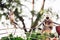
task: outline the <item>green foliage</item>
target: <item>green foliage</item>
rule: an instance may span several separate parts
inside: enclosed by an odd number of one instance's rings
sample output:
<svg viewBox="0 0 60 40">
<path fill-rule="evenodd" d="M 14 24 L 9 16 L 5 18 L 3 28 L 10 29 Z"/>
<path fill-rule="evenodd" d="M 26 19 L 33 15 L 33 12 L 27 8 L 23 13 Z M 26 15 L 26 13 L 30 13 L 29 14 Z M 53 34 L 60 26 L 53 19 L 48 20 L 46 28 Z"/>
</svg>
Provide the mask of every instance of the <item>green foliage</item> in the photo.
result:
<svg viewBox="0 0 60 40">
<path fill-rule="evenodd" d="M 9 19 L 7 13 L 3 13 L 2 15 L 4 15 L 6 20 Z"/>
<path fill-rule="evenodd" d="M 35 13 L 35 10 L 32 10 L 31 13 L 33 17 Z"/>
<path fill-rule="evenodd" d="M 45 39 L 50 37 L 51 38 L 55 37 L 56 36 L 52 33 L 49 34 L 49 35 L 46 33 L 43 34 L 32 31 L 32 34 L 28 33 L 26 34 L 27 36 L 27 40 L 47 40 Z M 30 35 L 31 35 L 31 36 L 30 37 Z"/>
<path fill-rule="evenodd" d="M 33 31 L 32 30 L 32 34 L 28 32 L 26 33 L 27 37 L 27 39 L 26 40 L 46 40 L 47 37 L 51 37 L 51 38 L 55 37 L 54 34 L 51 33 L 50 36 L 45 33 L 43 34 L 37 33 Z M 24 40 L 23 38 L 16 36 L 18 37 L 14 37 L 11 33 L 9 36 L 3 37 L 2 36 L 1 40 Z M 31 35 L 31 36 L 30 37 L 30 35 Z"/>
<path fill-rule="evenodd" d="M 37 20 L 40 20 L 43 14 L 44 13 L 40 14 L 40 12 L 38 12 L 37 17 L 36 21 Z"/>
<path fill-rule="evenodd" d="M 2 36 L 1 40 L 25 40 L 23 38 L 19 37 L 14 37 L 11 33 L 9 36 L 3 37 Z"/>
<path fill-rule="evenodd" d="M 2 14 L 0 14 L 0 20 L 2 18 Z"/>
<path fill-rule="evenodd" d="M 18 0 L 13 0 L 16 2 L 19 4 L 20 4 L 20 1 Z"/>
<path fill-rule="evenodd" d="M 59 15 L 57 13 L 56 17 L 58 18 L 55 19 L 59 19 Z"/>
<path fill-rule="evenodd" d="M 56 36 L 55 35 L 51 33 L 50 34 L 49 36 L 52 38 Z"/>
<path fill-rule="evenodd" d="M 32 34 L 28 33 L 27 32 L 28 36 L 27 34 L 27 40 L 46 40 L 46 39 L 48 35 L 45 33 L 43 34 L 37 33 L 33 31 L 32 30 Z M 31 35 L 31 36 L 30 37 L 30 35 Z"/>
<path fill-rule="evenodd" d="M 7 13 L 2 13 L 4 14 L 0 14 L 0 18 L 1 20 L 2 16 L 5 16 L 6 19 L 8 19 L 8 17 Z"/>
<path fill-rule="evenodd" d="M 6 0 L 10 3 L 14 0 Z"/>
<path fill-rule="evenodd" d="M 14 12 L 15 16 L 18 18 L 20 19 L 18 20 L 24 21 L 24 20 L 21 15 L 20 17 L 19 14 L 17 7 Z"/>
</svg>

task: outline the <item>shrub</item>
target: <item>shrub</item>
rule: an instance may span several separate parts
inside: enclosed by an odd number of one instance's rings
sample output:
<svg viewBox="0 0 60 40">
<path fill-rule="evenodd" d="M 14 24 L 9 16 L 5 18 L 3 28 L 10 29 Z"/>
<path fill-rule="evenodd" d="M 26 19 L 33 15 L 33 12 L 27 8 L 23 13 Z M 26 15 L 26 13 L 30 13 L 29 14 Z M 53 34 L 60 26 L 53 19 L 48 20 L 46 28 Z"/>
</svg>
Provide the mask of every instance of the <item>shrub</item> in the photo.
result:
<svg viewBox="0 0 60 40">
<path fill-rule="evenodd" d="M 11 33 L 9 36 L 3 37 L 2 36 L 1 40 L 25 40 L 23 38 L 19 37 L 14 37 Z"/>
</svg>

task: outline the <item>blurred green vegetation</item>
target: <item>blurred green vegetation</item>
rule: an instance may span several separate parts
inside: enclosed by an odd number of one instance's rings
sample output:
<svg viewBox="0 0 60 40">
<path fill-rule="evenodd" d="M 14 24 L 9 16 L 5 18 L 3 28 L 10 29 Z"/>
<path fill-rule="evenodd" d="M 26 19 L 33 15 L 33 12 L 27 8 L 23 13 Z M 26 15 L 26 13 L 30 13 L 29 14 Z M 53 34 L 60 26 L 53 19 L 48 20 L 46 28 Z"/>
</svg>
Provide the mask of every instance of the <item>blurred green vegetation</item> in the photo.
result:
<svg viewBox="0 0 60 40">
<path fill-rule="evenodd" d="M 12 34 L 9 35 L 1 38 L 1 40 L 46 40 L 46 38 L 52 38 L 56 36 L 52 33 L 49 34 L 49 35 L 46 33 L 42 34 L 34 31 L 32 31 L 32 33 L 27 32 L 26 35 L 26 37 L 27 39 L 22 38 L 17 36 L 18 37 L 14 37 L 14 35 Z"/>
<path fill-rule="evenodd" d="M 32 31 L 32 33 L 26 33 L 27 37 L 27 40 L 46 40 L 46 38 L 52 38 L 56 36 L 52 33 L 49 34 L 49 35 L 46 33 L 42 34 L 37 32 Z"/>
<path fill-rule="evenodd" d="M 25 40 L 23 38 L 16 36 L 18 37 L 14 37 L 11 33 L 9 36 L 3 37 L 2 36 L 1 40 Z"/>
</svg>

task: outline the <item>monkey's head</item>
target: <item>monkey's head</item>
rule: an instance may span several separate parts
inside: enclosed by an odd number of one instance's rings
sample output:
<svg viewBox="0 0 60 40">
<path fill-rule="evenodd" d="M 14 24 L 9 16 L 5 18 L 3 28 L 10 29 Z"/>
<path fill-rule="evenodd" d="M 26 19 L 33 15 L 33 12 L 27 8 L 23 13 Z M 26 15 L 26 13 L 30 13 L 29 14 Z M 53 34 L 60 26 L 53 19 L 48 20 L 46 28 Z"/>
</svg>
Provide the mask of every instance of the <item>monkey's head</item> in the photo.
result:
<svg viewBox="0 0 60 40">
<path fill-rule="evenodd" d="M 49 19 L 49 17 L 46 17 L 46 19 Z"/>
</svg>

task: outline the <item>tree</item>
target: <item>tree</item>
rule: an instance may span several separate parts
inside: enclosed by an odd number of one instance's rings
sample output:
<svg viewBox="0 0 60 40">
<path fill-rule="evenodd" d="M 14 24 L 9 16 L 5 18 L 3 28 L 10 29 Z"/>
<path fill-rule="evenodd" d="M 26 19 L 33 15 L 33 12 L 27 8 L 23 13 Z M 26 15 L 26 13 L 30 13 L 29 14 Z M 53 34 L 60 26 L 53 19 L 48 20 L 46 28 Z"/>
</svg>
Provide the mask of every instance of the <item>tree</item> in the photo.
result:
<svg viewBox="0 0 60 40">
<path fill-rule="evenodd" d="M 5 3 L 2 4 L 2 2 L 1 2 L 2 0 L 0 2 L 0 7 L 2 11 L 4 11 L 4 8 L 10 11 L 10 9 L 12 9 L 15 8 L 14 15 L 15 15 L 16 19 L 19 19 L 22 22 L 23 26 L 25 32 L 27 32 L 26 28 L 25 28 L 25 23 L 24 23 L 24 20 L 23 17 L 18 14 L 21 14 L 23 11 L 22 11 L 22 6 L 25 6 L 26 7 L 25 5 L 21 4 L 21 1 L 20 0 L 8 0 Z M 33 6 L 32 6 L 33 8 L 31 12 L 31 15 L 32 15 L 32 19 L 31 19 L 32 21 L 31 24 L 33 24 L 33 25 L 31 25 L 31 28 L 33 28 L 36 27 L 40 18 L 42 16 L 42 14 L 40 14 L 40 12 L 38 12 L 37 17 L 36 19 L 35 22 L 33 22 L 33 17 L 34 17 L 35 13 L 34 13 L 34 0 L 32 0 L 32 4 Z M 1 15 L 1 17 L 4 15 L 8 19 L 8 12 L 2 14 L 0 14 Z M 44 0 L 43 0 L 43 4 L 41 10 L 43 10 L 43 6 L 44 6 Z M 20 12 L 18 12 L 18 8 L 17 7 L 20 7 Z M 16 3 L 16 5 L 12 5 L 13 3 Z M 10 7 L 11 7 L 11 8 Z M 10 8 L 10 9 L 9 9 Z M 12 10 L 13 11 L 13 10 Z M 35 25 L 36 24 L 36 25 Z"/>
<path fill-rule="evenodd" d="M 19 19 L 22 23 L 23 24 L 23 27 L 26 33 L 27 31 L 25 27 L 25 23 L 24 23 L 24 20 L 23 17 L 18 14 L 21 14 L 22 13 L 22 6 L 24 6 L 23 4 L 21 4 L 21 2 L 19 0 L 8 0 L 6 2 L 2 4 L 2 2 L 1 1 L 3 1 L 1 0 L 0 2 L 0 7 L 2 11 L 4 11 L 4 8 L 10 11 L 11 8 L 10 7 L 12 7 L 12 9 L 15 8 L 14 15 L 15 15 L 15 17 L 17 17 L 15 18 L 16 19 L 16 18 Z M 8 19 L 8 12 L 2 14 L 0 14 L 1 15 L 0 17 L 2 17 L 4 15 Z M 18 12 L 18 7 L 20 7 L 20 12 Z M 15 5 L 12 5 L 14 3 L 16 4 L 16 6 Z M 9 8 L 10 8 L 10 9 Z M 13 11 L 13 10 L 12 10 Z"/>
<path fill-rule="evenodd" d="M 0 14 L 0 20 L 4 14 L 5 18 L 6 16 L 6 20 L 10 20 L 8 19 L 9 11 L 12 10 L 14 14 L 16 16 L 14 17 L 16 22 L 17 22 L 17 21 L 17 19 L 20 19 L 18 21 L 19 21 L 21 21 L 23 25 L 23 26 L 22 30 L 23 28 L 26 33 L 27 31 L 26 26 L 24 22 L 25 20 L 22 18 L 24 17 L 19 15 L 22 14 L 23 10 L 22 6 L 23 8 L 23 6 L 28 9 L 29 8 L 25 5 L 21 3 L 21 0 L 6 0 L 6 2 L 2 4 L 2 1 L 1 3 L 2 0 L 0 0 L 0 12 L 2 9 L 3 14 Z M 32 10 L 28 11 L 30 12 L 32 16 L 31 21 L 31 28 L 29 32 L 33 31 L 31 30 L 34 29 L 35 31 L 36 26 L 37 26 L 39 21 L 41 20 L 43 15 L 44 15 L 44 12 L 48 13 L 49 12 L 55 16 L 54 14 L 56 13 L 52 12 L 52 10 L 50 9 L 45 10 L 44 8 L 45 2 L 47 0 L 43 0 L 41 9 L 40 10 L 36 15 L 35 12 L 34 7 L 35 1 L 36 0 L 32 0 Z M 38 34 L 38 36 L 34 34 L 32 34 L 32 37 L 35 38 L 37 37 L 38 38 L 45 39 L 47 37 L 45 35 L 41 36 L 42 35 L 39 36 Z M 36 16 L 36 20 L 34 22 L 33 19 L 34 21 L 34 16 Z M 4 12 L 4 9 L 7 9 L 7 12 Z M 17 24 L 19 26 L 18 23 L 16 23 L 14 21 L 14 25 Z M 29 0 L 22 0 L 26 2 Z M 60 16 L 56 15 L 58 19 L 58 17 Z M 12 9 L 13 9 L 15 10 L 13 11 Z M 32 38 L 31 40 L 33 40 Z M 18 12 L 18 10 L 19 10 L 19 11 Z M 19 28 L 20 28 L 21 27 L 19 27 Z M 29 33 L 29 34 L 30 34 L 31 33 Z M 34 36 L 33 37 L 33 35 L 34 35 Z M 43 37 L 44 38 L 42 38 L 42 37 Z M 2 37 L 2 39 L 3 39 L 3 38 Z M 19 39 L 19 38 L 18 37 L 18 39 Z M 5 40 L 5 39 L 4 38 L 4 40 Z M 28 40 L 28 39 L 27 38 L 27 40 Z"/>
<path fill-rule="evenodd" d="M 4 15 L 5 16 L 7 20 L 9 20 L 8 17 L 8 13 L 10 10 L 10 8 L 14 13 L 15 17 L 15 21 L 17 21 L 18 18 L 20 22 L 21 21 L 22 22 L 24 31 L 27 32 L 26 27 L 24 21 L 23 16 L 20 16 L 21 13 L 22 15 L 23 10 L 22 6 L 23 6 L 28 9 L 29 8 L 25 5 L 21 3 L 21 0 L 6 0 L 6 2 L 2 4 L 2 2 L 1 1 L 3 0 L 1 0 L 0 3 L 0 10 L 2 10 L 3 14 L 0 14 L 0 18 Z M 44 13 L 44 5 L 46 0 L 43 0 L 42 4 L 43 2 L 41 9 L 37 14 L 35 14 L 34 6 L 35 2 L 35 0 L 32 0 L 32 10 L 28 12 L 30 12 L 32 16 L 31 23 L 31 27 L 30 31 L 31 33 L 31 29 L 36 29 L 34 28 L 38 25 L 38 21 L 40 21 Z M 46 12 L 51 12 L 49 13 L 53 14 L 52 10 L 48 9 L 47 10 Z M 9 10 L 7 12 L 3 12 L 5 8 L 6 9 Z M 36 15 L 36 20 L 34 22 L 33 20 L 35 19 L 33 19 L 35 15 Z M 26 2 L 27 2 L 27 0 L 23 0 Z M 16 9 L 14 11 L 12 9 Z M 15 4 L 15 5 L 14 6 L 14 4 Z M 18 11 L 19 10 L 21 11 Z M 58 18 L 58 15 L 57 16 Z"/>
<path fill-rule="evenodd" d="M 38 22 L 42 16 L 43 14 L 42 10 L 43 11 L 44 10 L 44 6 L 45 0 L 43 0 L 43 2 L 40 12 L 37 13 L 37 17 L 35 21 L 33 23 L 31 27 L 31 29 L 35 28 L 38 24 Z M 31 30 L 30 29 L 30 31 L 31 31 Z"/>
</svg>

